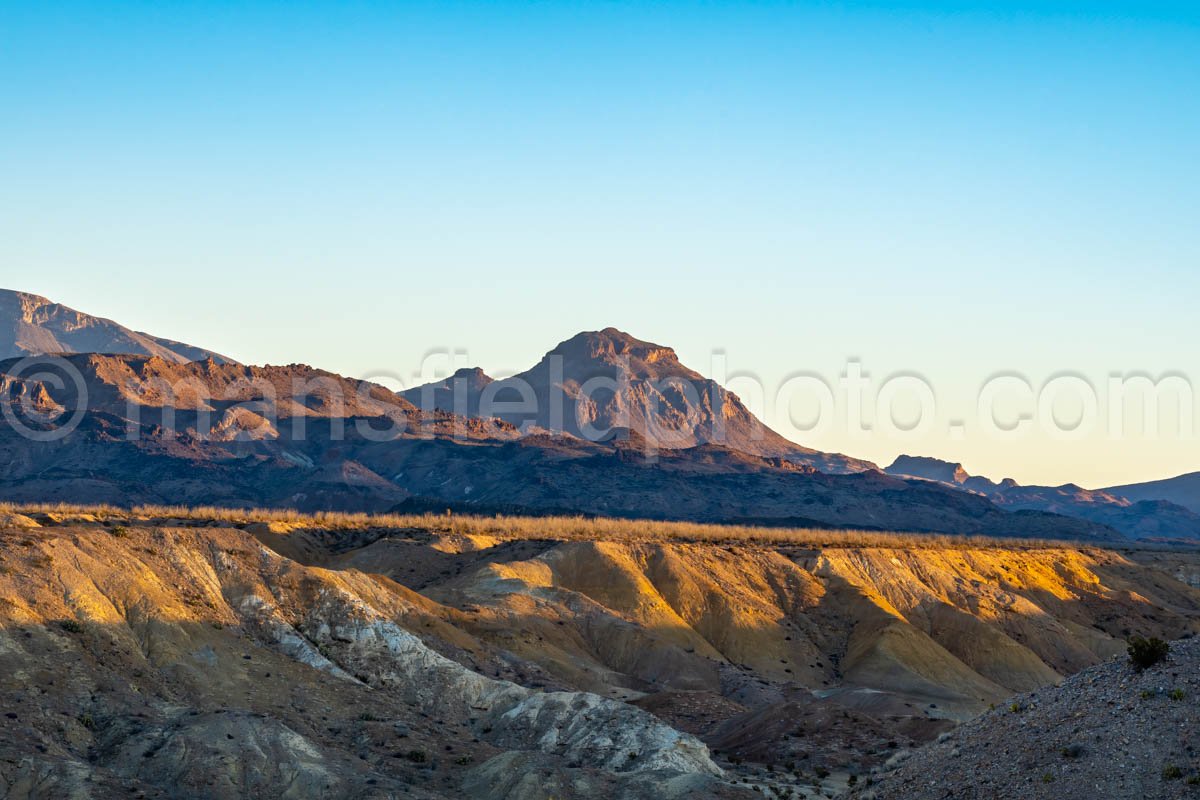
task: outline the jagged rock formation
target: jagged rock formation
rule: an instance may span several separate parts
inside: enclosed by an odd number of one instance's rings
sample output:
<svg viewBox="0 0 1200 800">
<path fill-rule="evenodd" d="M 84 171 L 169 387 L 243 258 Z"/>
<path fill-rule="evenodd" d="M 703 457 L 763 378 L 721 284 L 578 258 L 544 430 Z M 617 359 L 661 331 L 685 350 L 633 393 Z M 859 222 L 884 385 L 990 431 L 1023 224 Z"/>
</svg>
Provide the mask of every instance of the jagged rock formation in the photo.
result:
<svg viewBox="0 0 1200 800">
<path fill-rule="evenodd" d="M 1109 490 L 1087 490 L 1072 483 L 1056 487 L 1024 486 L 1009 478 L 997 483 L 985 477 L 971 475 L 959 464 L 933 458 L 902 455 L 886 469 L 886 473 L 900 477 L 919 478 L 984 496 L 1003 508 L 1014 510 L 1035 510 L 1071 516 L 1109 526 L 1132 538 L 1164 540 L 1200 540 L 1200 514 L 1183 505 L 1168 501 L 1165 497 L 1178 495 L 1187 496 L 1186 477 L 1170 481 Z"/>
<path fill-rule="evenodd" d="M 130 330 L 110 320 L 91 316 L 36 295 L 0 289 L 0 360 L 43 354 L 74 353 L 107 353 L 155 356 L 174 363 L 184 363 L 212 358 L 223 363 L 232 363 L 230 359 L 202 348 Z"/>
</svg>

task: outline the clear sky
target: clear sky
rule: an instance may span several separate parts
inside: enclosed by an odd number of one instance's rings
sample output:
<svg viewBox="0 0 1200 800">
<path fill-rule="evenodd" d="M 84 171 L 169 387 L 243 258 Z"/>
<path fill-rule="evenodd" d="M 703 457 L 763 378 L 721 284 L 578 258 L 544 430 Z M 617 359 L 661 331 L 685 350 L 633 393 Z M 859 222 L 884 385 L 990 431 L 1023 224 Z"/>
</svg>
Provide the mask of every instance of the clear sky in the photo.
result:
<svg viewBox="0 0 1200 800">
<path fill-rule="evenodd" d="M 685 362 L 711 375 L 711 353 L 723 350 L 729 371 L 756 373 L 771 393 L 789 374 L 811 370 L 834 383 L 852 358 L 873 378 L 915 372 L 935 386 L 940 414 L 966 422 L 961 436 L 941 423 L 911 442 L 879 432 L 854 436 L 838 424 L 803 441 L 887 463 L 901 451 L 961 460 L 973 472 L 1034 482 L 1104 485 L 1200 470 L 1195 436 L 1111 437 L 1101 430 L 1073 442 L 1035 433 L 1011 442 L 983 436 L 971 420 L 979 386 L 995 373 L 1020 372 L 1036 388 L 1065 372 L 1102 384 L 1110 373 L 1176 373 L 1200 382 L 1200 8 L 1194 3 L 914 2 L 896 3 L 18 3 L 0 3 L 0 285 L 44 294 L 74 307 L 257 363 L 305 362 L 358 377 L 390 370 L 409 380 L 431 348 L 458 348 L 491 373 L 515 372 L 576 331 L 613 325 L 676 348 Z M 786 408 L 764 414 L 783 429 Z"/>
</svg>

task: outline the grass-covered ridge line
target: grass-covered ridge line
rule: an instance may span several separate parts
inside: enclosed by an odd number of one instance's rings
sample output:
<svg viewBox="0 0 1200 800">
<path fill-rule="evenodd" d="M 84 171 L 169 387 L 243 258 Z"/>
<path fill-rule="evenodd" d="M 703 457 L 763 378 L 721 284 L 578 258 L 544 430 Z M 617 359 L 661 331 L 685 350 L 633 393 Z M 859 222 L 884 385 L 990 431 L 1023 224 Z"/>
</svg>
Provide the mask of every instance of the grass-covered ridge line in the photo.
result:
<svg viewBox="0 0 1200 800">
<path fill-rule="evenodd" d="M 173 520 L 235 527 L 259 523 L 276 523 L 283 533 L 289 528 L 341 531 L 390 529 L 432 535 L 488 536 L 500 540 L 666 542 L 723 545 L 759 545 L 821 548 L 839 547 L 915 549 L 934 548 L 1032 550 L 1067 546 L 1095 549 L 1161 549 L 1155 545 L 1131 542 L 1109 545 L 1058 540 L 839 529 L 762 527 L 758 526 L 575 516 L 524 517 L 518 516 L 480 516 L 457 514 L 404 514 L 320 511 L 308 513 L 291 509 L 239 508 L 139 505 L 127 508 L 110 505 L 81 505 L 61 503 L 0 504 L 0 523 L 5 515 L 52 515 L 58 523 L 119 523 L 169 526 Z"/>
</svg>

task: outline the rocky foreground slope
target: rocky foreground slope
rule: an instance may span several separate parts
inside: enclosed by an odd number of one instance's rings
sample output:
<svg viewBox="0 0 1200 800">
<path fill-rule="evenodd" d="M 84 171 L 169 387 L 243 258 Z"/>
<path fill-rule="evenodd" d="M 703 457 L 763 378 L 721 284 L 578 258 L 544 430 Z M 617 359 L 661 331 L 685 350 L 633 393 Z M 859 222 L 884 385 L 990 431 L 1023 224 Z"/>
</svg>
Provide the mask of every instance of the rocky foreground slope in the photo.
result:
<svg viewBox="0 0 1200 800">
<path fill-rule="evenodd" d="M 1033 800 L 1172 800 L 1200 795 L 1200 640 L 1175 641 L 1167 661 L 1138 672 L 1122 657 L 1071 676 L 1060 686 L 1023 694 L 948 734 L 876 777 L 853 796 L 861 800 L 892 800 L 1026 798 Z"/>
<path fill-rule="evenodd" d="M 930 740 L 1013 693 L 1045 688 L 1120 651 L 1130 630 L 1174 639 L 1200 629 L 1200 568 L 1193 554 L 935 543 L 912 546 L 765 543 L 665 538 L 632 522 L 625 533 L 605 541 L 556 540 L 554 519 L 515 536 L 497 519 L 495 533 L 463 532 L 450 522 L 417 518 L 409 525 L 256 522 L 227 515 L 136 516 L 125 513 L 32 513 L 0 520 L 0 701 L 8 718 L 0 728 L 0 797 L 296 797 L 641 798 L 835 795 L 900 751 Z"/>
</svg>

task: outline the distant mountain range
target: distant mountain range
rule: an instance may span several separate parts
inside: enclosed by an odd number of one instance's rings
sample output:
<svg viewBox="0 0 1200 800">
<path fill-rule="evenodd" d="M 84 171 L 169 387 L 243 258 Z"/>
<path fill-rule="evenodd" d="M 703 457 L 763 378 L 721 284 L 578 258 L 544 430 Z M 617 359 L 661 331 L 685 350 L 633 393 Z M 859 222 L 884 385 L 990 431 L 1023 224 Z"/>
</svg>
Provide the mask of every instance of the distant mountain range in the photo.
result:
<svg viewBox="0 0 1200 800">
<path fill-rule="evenodd" d="M 88 353 L 130 354 L 155 356 L 174 363 L 183 363 L 211 358 L 222 363 L 233 363 L 231 359 L 205 349 L 131 330 L 110 320 L 91 316 L 36 295 L 0 289 L 0 359 L 17 358 L 33 354 Z"/>
<path fill-rule="evenodd" d="M 922 481 L 904 481 L 873 470 L 854 474 L 827 474 L 782 458 L 758 456 L 711 444 L 662 451 L 652 458 L 637 434 L 595 443 L 566 434 L 522 433 L 512 424 L 423 411 L 381 386 L 365 385 L 305 366 L 251 367 L 210 361 L 174 364 L 157 357 L 88 354 L 63 357 L 87 388 L 84 405 L 73 382 L 33 382 L 6 373 L 17 361 L 0 362 L 0 388 L 9 413 L 26 415 L 33 428 L 39 411 L 84 409 L 77 427 L 61 441 L 37 441 L 8 426 L 0 426 L 0 498 L 18 501 L 141 503 L 381 511 L 453 509 L 485 513 L 559 513 L 794 526 L 842 527 L 1074 539 L 1105 539 L 1119 536 L 1108 527 L 1042 512 L 1007 513 L 985 498 Z"/>
<path fill-rule="evenodd" d="M 1183 504 L 1167 500 L 1168 495 L 1194 501 L 1200 496 L 1200 485 L 1199 474 L 1166 481 L 1100 490 L 1088 490 L 1073 484 L 1058 486 L 1023 486 L 1009 478 L 997 483 L 984 477 L 970 475 L 960 464 L 927 457 L 903 455 L 885 470 L 896 477 L 922 479 L 989 498 L 1000 507 L 1013 510 L 1038 510 L 1080 518 L 1109 526 L 1132 538 L 1169 540 L 1176 539 L 1200 539 L 1200 514 Z"/>
<path fill-rule="evenodd" d="M 1192 537 L 1194 514 L 1172 504 L 1016 499 L 1015 486 L 991 488 L 973 479 L 896 464 L 885 475 L 869 462 L 801 447 L 766 427 L 731 393 L 680 363 L 674 351 L 613 329 L 578 334 L 555 347 L 527 372 L 497 382 L 478 370 L 464 370 L 445 380 L 401 394 L 302 365 L 258 367 L 240 365 L 207 350 L 154 337 L 27 295 L 5 293 L 0 329 L 14 332 L 0 365 L 0 407 L 32 430 L 53 429 L 42 417 L 79 410 L 76 427 L 66 436 L 42 441 L 0 424 L 0 498 L 27 501 L 199 504 L 377 511 L 451 508 L 477 512 L 566 513 L 774 525 L 842 527 L 1095 540 L 1128 536 Z M 30 380 L 15 369 L 21 357 L 36 352 L 62 353 L 84 347 L 133 349 L 134 353 L 88 353 L 63 357 L 87 392 L 82 398 L 73 381 Z M 530 394 L 535 403 L 515 403 Z"/>
</svg>

